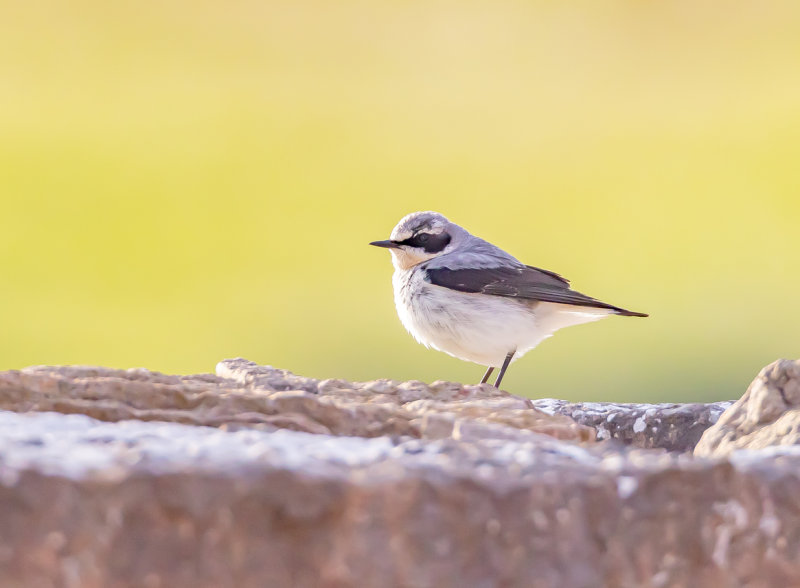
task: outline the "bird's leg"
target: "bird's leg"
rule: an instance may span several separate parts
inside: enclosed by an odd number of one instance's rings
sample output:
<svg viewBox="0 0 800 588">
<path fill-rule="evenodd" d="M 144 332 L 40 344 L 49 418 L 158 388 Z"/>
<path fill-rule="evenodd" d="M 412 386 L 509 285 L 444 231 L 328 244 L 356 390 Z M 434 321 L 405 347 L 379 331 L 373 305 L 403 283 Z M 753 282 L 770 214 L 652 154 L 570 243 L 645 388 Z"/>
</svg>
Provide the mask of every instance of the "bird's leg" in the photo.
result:
<svg viewBox="0 0 800 588">
<path fill-rule="evenodd" d="M 494 367 L 490 366 L 489 366 L 482 379 L 480 383 L 481 384 L 483 384 L 487 382 L 490 376 L 494 369 Z"/>
<path fill-rule="evenodd" d="M 515 353 L 515 349 L 514 351 L 508 353 L 504 361 L 499 374 L 496 381 L 494 385 L 497 388 L 499 388 L 501 381 L 504 376 L 507 369 Z"/>
</svg>

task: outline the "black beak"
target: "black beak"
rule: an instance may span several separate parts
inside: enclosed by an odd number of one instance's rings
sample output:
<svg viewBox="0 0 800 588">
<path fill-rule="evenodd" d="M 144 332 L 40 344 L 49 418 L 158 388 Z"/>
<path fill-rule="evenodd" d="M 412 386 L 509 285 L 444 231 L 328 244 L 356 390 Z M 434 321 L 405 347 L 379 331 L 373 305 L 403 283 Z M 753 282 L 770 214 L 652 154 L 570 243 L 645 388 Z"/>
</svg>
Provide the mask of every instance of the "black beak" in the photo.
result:
<svg viewBox="0 0 800 588">
<path fill-rule="evenodd" d="M 388 248 L 398 248 L 401 246 L 394 241 L 388 240 L 381 241 L 375 241 L 368 244 L 379 247 Z"/>
</svg>

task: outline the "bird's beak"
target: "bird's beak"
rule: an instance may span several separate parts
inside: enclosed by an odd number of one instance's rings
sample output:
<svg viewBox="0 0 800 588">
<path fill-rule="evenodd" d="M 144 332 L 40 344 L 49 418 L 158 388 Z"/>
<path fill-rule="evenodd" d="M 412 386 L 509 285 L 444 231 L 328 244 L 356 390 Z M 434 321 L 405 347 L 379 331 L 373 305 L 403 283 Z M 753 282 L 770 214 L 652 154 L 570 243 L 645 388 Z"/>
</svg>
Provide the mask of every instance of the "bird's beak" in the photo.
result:
<svg viewBox="0 0 800 588">
<path fill-rule="evenodd" d="M 370 245 L 386 248 L 398 248 L 401 246 L 393 241 L 389 240 L 384 240 L 382 241 L 375 241 L 370 243 Z"/>
</svg>

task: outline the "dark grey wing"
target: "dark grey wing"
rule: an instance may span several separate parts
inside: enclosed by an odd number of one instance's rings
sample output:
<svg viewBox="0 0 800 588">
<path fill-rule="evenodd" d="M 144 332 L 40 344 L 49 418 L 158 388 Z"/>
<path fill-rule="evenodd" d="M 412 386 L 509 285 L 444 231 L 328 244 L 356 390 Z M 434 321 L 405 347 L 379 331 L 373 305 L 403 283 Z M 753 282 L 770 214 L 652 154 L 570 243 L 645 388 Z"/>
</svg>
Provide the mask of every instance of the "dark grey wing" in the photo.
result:
<svg viewBox="0 0 800 588">
<path fill-rule="evenodd" d="M 568 287 L 570 280 L 569 280 L 554 272 L 546 270 L 532 266 L 526 266 L 529 270 L 534 270 L 555 279 L 563 284 Z"/>
<path fill-rule="evenodd" d="M 522 267 L 502 267 L 452 270 L 447 268 L 427 269 L 427 279 L 432 284 L 458 291 L 491 295 L 580 306 L 609 309 L 624 315 L 641 315 L 606 303 L 569 289 L 568 281 L 557 274 L 529 266 Z"/>
</svg>

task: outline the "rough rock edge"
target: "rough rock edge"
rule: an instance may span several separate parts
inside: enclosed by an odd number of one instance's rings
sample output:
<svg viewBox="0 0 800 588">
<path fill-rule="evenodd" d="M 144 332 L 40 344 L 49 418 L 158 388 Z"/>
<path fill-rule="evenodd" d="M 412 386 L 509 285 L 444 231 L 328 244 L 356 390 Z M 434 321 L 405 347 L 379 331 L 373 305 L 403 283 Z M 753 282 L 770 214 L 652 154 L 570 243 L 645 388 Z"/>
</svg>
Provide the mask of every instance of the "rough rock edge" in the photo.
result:
<svg viewBox="0 0 800 588">
<path fill-rule="evenodd" d="M 763 368 L 742 397 L 725 412 L 714 426 L 705 431 L 694 451 L 697 457 L 726 457 L 736 450 L 747 449 L 761 449 L 778 446 L 792 446 L 800 444 L 800 360 L 781 359 Z"/>
<path fill-rule="evenodd" d="M 479 438 L 520 439 L 543 433 L 560 439 L 591 442 L 597 429 L 597 439 L 671 451 L 690 451 L 705 428 L 712 424 L 730 403 L 674 404 L 571 403 L 561 400 L 520 398 L 489 386 L 467 386 L 450 382 L 422 382 L 319 380 L 241 359 L 222 360 L 217 367 L 218 375 L 202 374 L 185 376 L 167 375 L 143 369 L 120 370 L 82 366 L 37 366 L 18 371 L 0 372 L 0 409 L 50 411 L 85 414 L 108 422 L 129 419 L 156 420 L 220 427 L 230 430 L 245 428 L 268 430 L 283 428 L 320 434 L 429 438 Z"/>
<path fill-rule="evenodd" d="M 286 371 L 238 359 L 220 362 L 220 375 L 170 376 L 141 369 L 129 370 L 74 366 L 56 367 L 41 366 L 0 373 L 0 409 L 19 411 L 49 411 L 84 414 L 103 421 L 135 420 L 180 422 L 184 424 L 269 430 L 284 428 L 312 433 L 368 437 L 386 436 L 430 439 L 447 438 L 461 439 L 492 438 L 525 440 L 545 435 L 563 440 L 589 442 L 594 441 L 594 429 L 578 424 L 565 415 L 549 415 L 533 408 L 528 399 L 516 397 L 487 385 L 468 386 L 447 382 L 436 382 L 430 385 L 412 381 L 401 383 L 384 380 L 361 383 L 305 378 Z"/>
<path fill-rule="evenodd" d="M 613 440 L 641 448 L 659 448 L 677 452 L 692 451 L 704 432 L 718 420 L 725 410 L 732 405 L 733 401 L 722 401 L 710 403 L 686 403 L 682 404 L 668 403 L 653 404 L 631 403 L 570 403 L 564 400 L 543 399 L 532 401 L 533 405 L 544 412 L 569 416 L 577 422 L 595 428 L 598 441 Z"/>
</svg>

